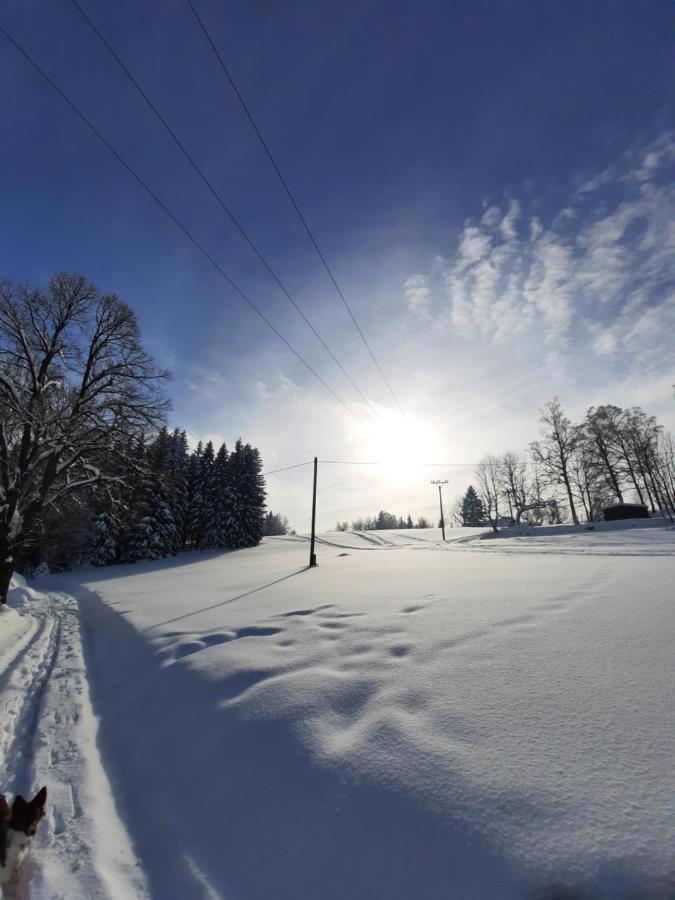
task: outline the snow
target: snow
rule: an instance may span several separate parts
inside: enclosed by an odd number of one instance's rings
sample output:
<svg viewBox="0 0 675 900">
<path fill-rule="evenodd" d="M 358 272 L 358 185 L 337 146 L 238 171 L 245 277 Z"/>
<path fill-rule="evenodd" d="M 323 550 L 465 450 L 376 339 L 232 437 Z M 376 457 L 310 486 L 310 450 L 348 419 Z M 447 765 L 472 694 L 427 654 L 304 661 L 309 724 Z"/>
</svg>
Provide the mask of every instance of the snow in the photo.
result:
<svg viewBox="0 0 675 900">
<path fill-rule="evenodd" d="M 51 820 L 30 855 L 30 897 L 214 897 L 293 900 L 388 898 L 549 897 L 564 889 L 596 898 L 664 897 L 675 887 L 675 668 L 673 664 L 675 531 L 660 521 L 596 526 L 511 529 L 492 539 L 479 529 L 448 529 L 445 545 L 438 530 L 321 534 L 316 569 L 307 569 L 308 543 L 304 535 L 268 538 L 259 547 L 233 552 L 188 553 L 173 559 L 40 578 L 44 622 L 61 623 L 52 677 L 45 678 L 28 782 L 49 784 Z"/>
<path fill-rule="evenodd" d="M 142 898 L 147 896 L 144 877 L 116 812 L 112 793 L 97 750 L 98 726 L 91 705 L 80 636 L 80 618 L 76 601 L 70 596 L 54 592 L 46 594 L 27 587 L 24 580 L 15 575 L 10 593 L 10 610 L 0 608 L 0 770 L 3 774 L 1 790 L 10 797 L 17 793 L 32 796 L 44 783 L 48 790 L 47 816 L 22 871 L 20 897 L 59 900 L 78 898 Z"/>
</svg>

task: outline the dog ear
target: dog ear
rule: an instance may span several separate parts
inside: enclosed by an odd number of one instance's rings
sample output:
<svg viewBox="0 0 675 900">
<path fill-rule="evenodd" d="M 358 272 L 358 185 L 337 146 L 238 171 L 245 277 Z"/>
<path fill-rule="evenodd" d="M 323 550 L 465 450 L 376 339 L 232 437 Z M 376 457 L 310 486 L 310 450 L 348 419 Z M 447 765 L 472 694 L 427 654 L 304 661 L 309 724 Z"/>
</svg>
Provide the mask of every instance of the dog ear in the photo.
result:
<svg viewBox="0 0 675 900">
<path fill-rule="evenodd" d="M 47 789 L 44 785 L 36 795 L 31 802 L 35 806 L 42 808 L 45 806 L 47 797 Z"/>
<path fill-rule="evenodd" d="M 4 795 L 0 794 L 0 821 L 7 820 L 11 817 L 11 810 Z"/>
<path fill-rule="evenodd" d="M 18 811 L 22 809 L 28 805 L 22 795 L 16 795 L 13 802 L 12 807 L 12 812 Z"/>
</svg>

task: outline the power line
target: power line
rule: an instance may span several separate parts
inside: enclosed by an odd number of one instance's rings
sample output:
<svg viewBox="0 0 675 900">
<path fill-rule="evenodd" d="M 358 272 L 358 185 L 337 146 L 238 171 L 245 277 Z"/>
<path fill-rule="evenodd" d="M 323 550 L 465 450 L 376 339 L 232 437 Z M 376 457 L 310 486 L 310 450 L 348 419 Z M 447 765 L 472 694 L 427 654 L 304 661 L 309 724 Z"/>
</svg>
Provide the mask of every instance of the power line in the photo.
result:
<svg viewBox="0 0 675 900">
<path fill-rule="evenodd" d="M 391 467 L 399 464 L 394 460 L 389 462 L 383 461 L 357 461 L 335 460 L 325 460 L 321 459 L 318 461 L 324 464 L 362 466 L 380 466 Z M 478 463 L 436 463 L 432 462 L 412 463 L 408 463 L 402 460 L 401 464 L 411 467 L 439 467 L 443 468 L 450 467 L 474 467 Z"/>
<path fill-rule="evenodd" d="M 319 459 L 318 462 L 325 465 L 372 466 L 392 467 L 398 464 L 394 461 L 389 462 L 383 461 L 360 461 L 338 460 L 329 460 Z M 475 467 L 479 463 L 471 462 L 463 463 L 455 462 L 447 463 L 424 462 L 420 463 L 402 463 L 412 468 L 417 467 L 426 467 L 447 468 L 451 467 L 462 468 Z M 269 475 L 304 466 L 311 464 L 311 461 L 288 466 L 268 472 L 262 474 Z"/>
<path fill-rule="evenodd" d="M 395 461 L 365 461 L 333 460 L 317 459 L 320 464 L 327 465 L 362 466 L 375 467 L 395 467 L 399 464 Z M 400 464 L 410 468 L 473 468 L 479 465 L 479 463 L 473 462 L 450 462 L 446 463 L 432 462 L 408 463 L 404 461 Z M 262 473 L 266 475 L 301 467 L 311 464 L 311 460 L 307 462 L 289 466 L 269 472 Z M 528 466 L 535 466 L 532 462 L 525 460 L 524 464 Z"/>
<path fill-rule="evenodd" d="M 135 180 L 174 223 L 248 305 L 255 312 L 286 346 L 305 366 L 323 386 L 359 423 L 363 424 L 361 420 L 347 404 L 326 382 L 282 334 L 215 260 L 203 246 L 142 179 L 131 166 L 114 148 L 86 116 L 68 97 L 20 44 L 12 36 L 1 24 L 0 31 L 47 82 L 82 121 L 124 167 Z"/>
<path fill-rule="evenodd" d="M 191 10 L 237 98 L 245 114 L 256 134 L 294 209 L 318 255 L 331 281 L 372 359 L 380 375 L 396 404 L 401 415 L 405 420 L 405 414 L 393 389 L 378 361 L 372 349 L 340 287 L 319 245 L 268 146 L 230 72 L 202 19 L 196 9 L 193 0 L 185 0 Z"/>
<path fill-rule="evenodd" d="M 374 466 L 395 467 L 398 465 L 402 465 L 412 468 L 418 467 L 453 468 L 473 468 L 481 464 L 478 462 L 448 462 L 444 463 L 438 462 L 407 462 L 403 460 L 398 463 L 394 460 L 390 461 L 359 461 L 337 460 L 326 460 L 321 459 L 318 461 L 324 464 L 360 466 Z M 528 460 L 522 460 L 525 466 L 536 468 L 536 464 Z"/>
<path fill-rule="evenodd" d="M 202 181 L 261 263 L 312 332 L 361 398 L 378 419 L 379 415 L 301 308 L 252 239 L 197 163 L 137 80 L 77 0 L 71 0 L 72 4 L 108 51 L 157 118 Z"/>
<path fill-rule="evenodd" d="M 305 462 L 287 466 L 273 470 L 261 473 L 264 477 L 293 469 L 295 469 L 309 465 L 313 464 L 313 460 Z"/>
</svg>

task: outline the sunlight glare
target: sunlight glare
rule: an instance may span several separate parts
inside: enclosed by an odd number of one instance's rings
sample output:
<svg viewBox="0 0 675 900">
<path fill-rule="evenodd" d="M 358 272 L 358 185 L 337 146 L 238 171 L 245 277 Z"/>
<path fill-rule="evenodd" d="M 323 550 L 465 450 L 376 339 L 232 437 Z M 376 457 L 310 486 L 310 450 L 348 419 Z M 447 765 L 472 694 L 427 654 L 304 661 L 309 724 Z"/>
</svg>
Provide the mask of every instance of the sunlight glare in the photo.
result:
<svg viewBox="0 0 675 900">
<path fill-rule="evenodd" d="M 409 418 L 405 420 L 393 412 L 384 414 L 382 418 L 371 426 L 366 433 L 364 444 L 364 460 L 382 463 L 381 472 L 392 482 L 398 484 L 411 483 L 420 477 L 420 468 L 423 463 L 439 461 L 439 440 L 434 428 L 429 423 Z"/>
</svg>

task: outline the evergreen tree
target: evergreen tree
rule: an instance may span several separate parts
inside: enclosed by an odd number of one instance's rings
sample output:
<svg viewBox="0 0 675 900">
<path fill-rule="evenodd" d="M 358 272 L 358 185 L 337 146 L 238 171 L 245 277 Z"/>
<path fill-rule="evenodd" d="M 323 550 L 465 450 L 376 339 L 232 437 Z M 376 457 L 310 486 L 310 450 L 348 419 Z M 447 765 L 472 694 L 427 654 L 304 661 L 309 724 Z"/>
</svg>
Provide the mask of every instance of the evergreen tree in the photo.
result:
<svg viewBox="0 0 675 900">
<path fill-rule="evenodd" d="M 163 547 L 156 520 L 151 515 L 141 519 L 133 525 L 128 535 L 124 555 L 124 561 L 130 563 L 142 560 L 155 560 L 163 557 Z"/>
<path fill-rule="evenodd" d="M 470 484 L 462 501 L 461 512 L 462 526 L 467 527 L 478 527 L 485 523 L 485 512 L 481 498 L 477 494 L 473 486 Z"/>
<path fill-rule="evenodd" d="M 263 533 L 264 536 L 275 536 L 287 534 L 289 529 L 288 524 L 288 519 L 284 516 L 278 513 L 274 513 L 271 511 L 264 516 Z M 340 524 L 338 522 L 338 531 Z"/>
<path fill-rule="evenodd" d="M 119 531 L 112 518 L 107 512 L 101 512 L 95 517 L 93 525 L 93 534 L 89 556 L 90 563 L 95 566 L 103 566 L 113 563 L 117 560 L 120 551 L 119 538 Z"/>
<path fill-rule="evenodd" d="M 201 459 L 200 492 L 202 499 L 199 515 L 194 523 L 195 537 L 195 547 L 202 549 L 211 549 L 217 547 L 216 520 L 216 507 L 214 485 L 214 468 L 215 456 L 213 444 L 210 440 L 206 445 Z"/>
<path fill-rule="evenodd" d="M 157 493 L 157 500 L 154 512 L 154 517 L 157 524 L 157 530 L 161 541 L 162 557 L 176 554 L 175 548 L 179 543 L 179 533 L 171 506 L 167 499 L 163 489 L 159 489 Z"/>
<path fill-rule="evenodd" d="M 167 457 L 168 435 L 160 433 L 146 452 L 145 466 L 138 469 L 138 477 L 128 526 L 124 536 L 122 559 L 128 563 L 143 559 L 152 560 L 163 558 L 175 554 L 180 544 L 180 536 L 171 506 L 167 498 L 167 493 L 165 465 Z"/>
<path fill-rule="evenodd" d="M 375 524 L 374 526 L 375 530 L 394 529 L 397 527 L 397 519 L 395 515 L 381 509 L 380 511 L 375 519 Z"/>
<path fill-rule="evenodd" d="M 170 505 L 166 499 L 163 488 L 155 481 L 147 489 L 146 497 L 138 508 L 138 517 L 128 532 L 124 554 L 124 561 L 131 562 L 142 559 L 159 559 L 172 555 L 176 552 L 174 548 L 178 542 L 178 532 Z"/>
<path fill-rule="evenodd" d="M 207 503 L 209 510 L 207 530 L 205 541 L 206 545 L 212 548 L 221 549 L 227 547 L 227 526 L 229 503 L 229 479 L 228 452 L 226 446 L 222 443 L 214 459 L 207 487 Z"/>
<path fill-rule="evenodd" d="M 203 455 L 203 447 L 201 440 L 189 458 L 187 477 L 187 496 L 184 529 L 184 538 L 183 543 L 185 547 L 198 547 L 199 533 L 199 526 L 203 519 L 203 507 L 204 503 L 201 460 Z"/>
<path fill-rule="evenodd" d="M 161 486 L 162 503 L 167 503 L 171 512 L 171 525 L 162 526 L 171 536 L 171 544 L 167 549 L 168 554 L 177 553 L 182 547 L 182 522 L 184 514 L 184 490 L 181 498 L 180 472 L 181 466 L 180 454 L 183 449 L 183 436 L 176 430 L 171 436 L 164 426 L 149 446 L 147 452 L 147 467 L 152 477 L 152 483 Z M 159 506 L 155 511 L 156 517 L 163 522 L 167 520 L 166 511 Z M 184 472 L 185 460 L 182 460 L 182 467 Z"/>
<path fill-rule="evenodd" d="M 411 516 L 412 515 L 408 514 L 406 522 L 406 528 L 410 529 L 414 527 L 413 521 Z"/>
<path fill-rule="evenodd" d="M 234 450 L 229 459 L 229 505 L 227 517 L 227 545 L 232 548 L 253 546 L 259 543 L 262 538 L 265 501 L 265 493 L 264 480 L 261 472 L 262 464 L 258 450 L 238 439 Z"/>
<path fill-rule="evenodd" d="M 168 499 L 171 506 L 176 527 L 176 552 L 184 547 L 188 496 L 189 457 L 186 432 L 176 428 L 170 437 L 167 462 L 166 479 L 168 494 Z"/>
</svg>

